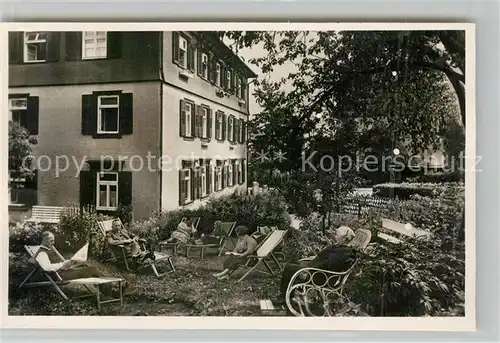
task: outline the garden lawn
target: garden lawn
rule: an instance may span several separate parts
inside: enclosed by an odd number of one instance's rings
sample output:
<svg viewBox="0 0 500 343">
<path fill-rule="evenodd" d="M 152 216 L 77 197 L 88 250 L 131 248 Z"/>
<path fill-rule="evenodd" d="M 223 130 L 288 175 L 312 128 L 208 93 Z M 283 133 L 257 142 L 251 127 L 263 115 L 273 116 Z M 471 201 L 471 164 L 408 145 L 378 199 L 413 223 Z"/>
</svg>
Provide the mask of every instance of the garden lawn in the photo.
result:
<svg viewBox="0 0 500 343">
<path fill-rule="evenodd" d="M 157 279 L 148 268 L 139 274 L 126 272 L 111 264 L 101 264 L 102 270 L 113 276 L 122 276 L 129 284 L 124 297 L 123 309 L 117 304 L 104 304 L 99 312 L 93 298 L 66 301 L 50 286 L 17 290 L 18 286 L 33 267 L 27 263 L 27 254 L 11 253 L 9 259 L 9 315 L 82 315 L 155 316 L 260 316 L 259 300 L 273 298 L 278 294 L 278 289 L 280 274 L 273 276 L 256 273 L 251 274 L 241 282 L 236 282 L 245 270 L 240 268 L 231 279 L 218 281 L 211 275 L 221 270 L 223 257 L 217 257 L 214 250 L 202 260 L 197 257 L 188 258 L 181 256 L 172 258 L 177 272 L 167 274 Z M 83 293 L 83 289 L 73 289 L 69 286 L 64 286 L 64 290 L 69 297 Z M 168 269 L 167 263 L 159 262 L 158 266 L 161 272 Z"/>
</svg>

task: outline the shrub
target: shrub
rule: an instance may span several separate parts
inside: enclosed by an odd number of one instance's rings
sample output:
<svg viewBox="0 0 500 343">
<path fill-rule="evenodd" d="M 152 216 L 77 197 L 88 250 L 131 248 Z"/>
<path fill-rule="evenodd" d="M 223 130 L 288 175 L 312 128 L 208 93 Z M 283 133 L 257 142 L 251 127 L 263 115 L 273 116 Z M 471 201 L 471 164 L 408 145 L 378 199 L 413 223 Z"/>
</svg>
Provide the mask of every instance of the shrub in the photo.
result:
<svg viewBox="0 0 500 343">
<path fill-rule="evenodd" d="M 424 173 L 420 175 L 413 177 L 407 178 L 406 181 L 412 183 L 454 183 L 463 182 L 464 178 L 464 173 L 455 171 L 456 172 L 434 172 Z"/>
<path fill-rule="evenodd" d="M 463 191 L 463 184 L 457 183 L 435 184 L 437 183 L 411 183 L 406 182 L 398 184 L 390 183 L 380 184 L 373 186 L 373 195 L 379 197 L 390 198 L 397 197 L 400 199 L 409 199 L 413 195 L 417 195 L 431 197 L 439 197 L 445 192 L 449 191 L 450 188 L 457 192 Z"/>
<path fill-rule="evenodd" d="M 99 215 L 95 213 L 84 213 L 82 214 L 71 211 L 64 211 L 61 215 L 57 233 L 56 234 L 56 247 L 62 252 L 75 252 L 88 242 L 89 244 L 89 255 L 95 257 L 100 257 L 103 251 L 105 240 L 105 238 L 102 232 L 97 225 L 97 221 L 111 219 L 108 217 L 103 215 Z"/>
<path fill-rule="evenodd" d="M 120 204 L 117 209 L 117 217 L 121 220 L 123 224 L 130 224 L 132 221 L 133 217 L 132 206 L 130 205 L 122 205 Z"/>
<path fill-rule="evenodd" d="M 346 285 L 345 294 L 353 302 L 361 305 L 362 310 L 371 316 L 406 316 L 443 315 L 463 306 L 464 298 L 465 269 L 463 244 L 460 249 L 450 250 L 444 246 L 448 243 L 438 239 L 426 241 L 407 241 L 397 245 L 390 246 L 386 243 L 372 243 L 371 248 L 372 257 L 361 259 L 360 264 L 360 273 L 352 278 Z"/>
<path fill-rule="evenodd" d="M 24 252 L 24 245 L 37 245 L 41 244 L 42 234 L 45 231 L 51 231 L 55 233 L 57 232 L 57 226 L 54 224 L 40 223 L 24 222 L 20 222 L 9 225 L 9 248 L 10 252 Z"/>
</svg>

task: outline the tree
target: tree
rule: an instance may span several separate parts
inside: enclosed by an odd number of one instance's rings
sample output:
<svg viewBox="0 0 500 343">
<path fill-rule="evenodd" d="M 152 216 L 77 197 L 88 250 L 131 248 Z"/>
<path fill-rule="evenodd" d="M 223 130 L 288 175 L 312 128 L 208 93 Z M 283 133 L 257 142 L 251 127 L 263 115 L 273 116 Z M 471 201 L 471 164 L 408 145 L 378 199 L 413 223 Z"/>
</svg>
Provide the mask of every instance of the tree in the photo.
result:
<svg viewBox="0 0 500 343">
<path fill-rule="evenodd" d="M 33 158 L 31 155 L 33 145 L 37 144 L 37 141 L 35 137 L 29 135 L 28 131 L 17 123 L 9 120 L 9 148 L 8 163 L 9 171 L 14 179 L 21 178 L 32 177 L 34 174 L 32 166 Z M 9 187 L 16 188 L 18 184 L 15 182 L 9 183 Z"/>
</svg>

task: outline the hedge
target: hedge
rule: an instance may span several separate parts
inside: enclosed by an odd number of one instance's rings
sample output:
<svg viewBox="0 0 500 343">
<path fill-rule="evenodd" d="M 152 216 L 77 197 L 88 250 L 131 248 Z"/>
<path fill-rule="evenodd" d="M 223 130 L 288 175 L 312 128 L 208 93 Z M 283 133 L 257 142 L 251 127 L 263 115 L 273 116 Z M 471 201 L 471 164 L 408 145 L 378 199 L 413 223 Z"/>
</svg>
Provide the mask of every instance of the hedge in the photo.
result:
<svg viewBox="0 0 500 343">
<path fill-rule="evenodd" d="M 438 197 L 451 189 L 455 191 L 458 195 L 464 188 L 463 184 L 459 183 L 413 183 L 406 182 L 402 183 L 390 183 L 380 184 L 373 186 L 373 195 L 378 197 L 389 198 L 394 198 L 396 197 L 403 200 L 408 199 L 413 195 L 418 195 L 428 197 Z"/>
</svg>

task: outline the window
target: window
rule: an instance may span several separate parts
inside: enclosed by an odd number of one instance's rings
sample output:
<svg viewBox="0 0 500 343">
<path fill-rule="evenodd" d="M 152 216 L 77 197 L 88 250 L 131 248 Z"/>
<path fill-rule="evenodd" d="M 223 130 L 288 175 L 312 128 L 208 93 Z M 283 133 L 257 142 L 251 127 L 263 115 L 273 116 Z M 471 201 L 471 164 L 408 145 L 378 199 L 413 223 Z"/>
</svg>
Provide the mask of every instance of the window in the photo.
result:
<svg viewBox="0 0 500 343">
<path fill-rule="evenodd" d="M 201 107 L 201 122 L 202 138 L 207 138 L 208 136 L 208 125 L 209 113 L 209 109 L 205 107 Z"/>
<path fill-rule="evenodd" d="M 201 75 L 204 79 L 208 80 L 208 55 L 204 53 L 202 53 L 201 56 Z"/>
<path fill-rule="evenodd" d="M 233 165 L 230 161 L 228 164 L 228 187 L 233 186 L 234 182 L 233 177 Z"/>
<path fill-rule="evenodd" d="M 224 117 L 222 112 L 217 112 L 216 117 L 216 139 L 221 140 L 223 140 L 223 123 Z"/>
<path fill-rule="evenodd" d="M 188 44 L 187 39 L 181 36 L 179 36 L 179 65 L 184 68 L 186 69 L 187 68 L 188 60 L 188 56 L 187 58 L 188 52 Z"/>
<path fill-rule="evenodd" d="M 194 114 L 195 106 L 192 102 L 181 100 L 181 136 L 186 137 L 193 137 L 193 132 Z"/>
<path fill-rule="evenodd" d="M 97 129 L 97 133 L 119 133 L 119 95 L 114 95 L 110 96 L 106 95 L 107 96 L 98 96 L 98 119 L 97 121 L 98 125 Z"/>
<path fill-rule="evenodd" d="M 231 70 L 227 69 L 226 72 L 226 81 L 225 79 L 226 85 L 226 89 L 231 89 Z"/>
<path fill-rule="evenodd" d="M 230 142 L 234 141 L 234 117 L 230 116 L 228 119 L 228 138 Z"/>
<path fill-rule="evenodd" d="M 238 184 L 241 184 L 243 179 L 242 172 L 242 164 L 238 161 L 236 161 L 237 169 L 238 181 L 237 179 Z"/>
<path fill-rule="evenodd" d="M 207 181 L 208 177 L 208 165 L 204 164 L 203 164 L 200 169 L 201 187 L 201 197 L 203 197 L 207 196 L 208 192 L 207 185 L 208 185 Z"/>
<path fill-rule="evenodd" d="M 98 210 L 116 210 L 118 206 L 118 172 L 98 172 L 97 175 L 97 200 L 96 202 Z"/>
<path fill-rule="evenodd" d="M 240 119 L 239 125 L 238 128 L 238 141 L 241 143 L 243 143 L 243 132 L 244 120 Z"/>
<path fill-rule="evenodd" d="M 223 168 L 222 161 L 218 160 L 216 165 L 215 172 L 215 191 L 220 191 L 223 187 Z"/>
<path fill-rule="evenodd" d="M 82 48 L 82 59 L 95 59 L 106 58 L 107 52 L 107 32 L 103 31 L 83 31 Z"/>
<path fill-rule="evenodd" d="M 220 63 L 216 63 L 215 70 L 215 80 L 216 86 L 220 87 L 222 86 L 221 69 L 221 65 Z"/>
<path fill-rule="evenodd" d="M 28 98 L 10 98 L 9 101 L 9 120 L 18 123 L 21 127 L 27 128 L 27 113 L 28 113 L 27 109 Z"/>
<path fill-rule="evenodd" d="M 240 78 L 237 78 L 236 83 L 237 81 L 237 85 L 236 94 L 238 98 L 242 99 L 242 82 Z"/>
<path fill-rule="evenodd" d="M 186 167 L 181 170 L 180 188 L 181 190 L 180 195 L 181 204 L 183 204 L 189 203 L 193 200 L 192 197 L 192 170 L 190 167 Z"/>
<path fill-rule="evenodd" d="M 24 62 L 45 62 L 47 58 L 47 32 L 24 32 Z"/>
</svg>

